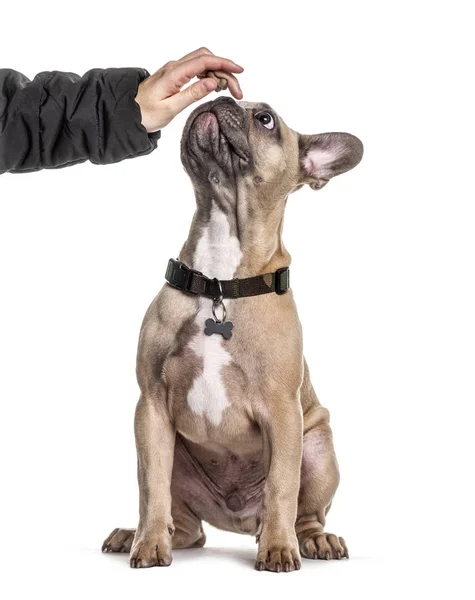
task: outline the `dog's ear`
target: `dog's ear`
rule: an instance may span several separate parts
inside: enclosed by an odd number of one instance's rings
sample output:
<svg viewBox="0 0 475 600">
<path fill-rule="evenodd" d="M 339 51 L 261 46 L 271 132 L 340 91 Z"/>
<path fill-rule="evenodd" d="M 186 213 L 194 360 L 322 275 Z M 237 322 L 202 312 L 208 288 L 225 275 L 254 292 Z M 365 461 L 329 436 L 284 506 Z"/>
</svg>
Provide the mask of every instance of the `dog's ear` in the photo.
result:
<svg viewBox="0 0 475 600">
<path fill-rule="evenodd" d="M 361 160 L 363 155 L 363 144 L 357 137 L 346 133 L 323 133 L 314 135 L 299 135 L 299 158 L 301 173 L 301 184 L 308 183 L 312 189 L 320 189 L 333 177 L 354 168 Z"/>
</svg>

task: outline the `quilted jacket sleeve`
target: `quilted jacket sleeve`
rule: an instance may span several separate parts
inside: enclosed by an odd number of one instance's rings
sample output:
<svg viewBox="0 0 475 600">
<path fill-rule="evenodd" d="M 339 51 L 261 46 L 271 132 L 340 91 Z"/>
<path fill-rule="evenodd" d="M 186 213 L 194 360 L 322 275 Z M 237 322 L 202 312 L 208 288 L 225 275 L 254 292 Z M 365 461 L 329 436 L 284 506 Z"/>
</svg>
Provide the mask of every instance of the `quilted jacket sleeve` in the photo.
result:
<svg viewBox="0 0 475 600">
<path fill-rule="evenodd" d="M 20 73 L 7 69 L 0 69 L 0 173 L 36 171 L 45 168 L 58 168 L 90 160 L 97 164 L 107 164 L 150 153 L 156 146 L 161 131 L 148 135 L 141 123 L 140 108 L 135 99 L 139 83 L 150 75 L 145 69 L 127 68 L 112 69 L 96 69 L 89 71 L 82 77 L 75 74 L 55 71 L 40 73 L 31 81 Z"/>
</svg>

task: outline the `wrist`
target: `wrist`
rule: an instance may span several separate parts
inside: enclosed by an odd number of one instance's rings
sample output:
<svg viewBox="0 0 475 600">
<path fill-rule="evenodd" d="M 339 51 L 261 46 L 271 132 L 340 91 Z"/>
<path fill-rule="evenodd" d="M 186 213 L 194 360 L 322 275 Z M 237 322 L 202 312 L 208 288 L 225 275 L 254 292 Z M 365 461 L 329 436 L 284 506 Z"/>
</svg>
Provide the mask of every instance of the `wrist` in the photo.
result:
<svg viewBox="0 0 475 600">
<path fill-rule="evenodd" d="M 143 83 L 141 83 L 138 88 L 135 100 L 138 105 L 140 109 L 141 115 L 141 123 L 148 133 L 153 133 L 159 130 L 160 126 L 154 117 L 154 112 L 149 105 L 147 101 L 146 96 L 143 91 Z"/>
</svg>

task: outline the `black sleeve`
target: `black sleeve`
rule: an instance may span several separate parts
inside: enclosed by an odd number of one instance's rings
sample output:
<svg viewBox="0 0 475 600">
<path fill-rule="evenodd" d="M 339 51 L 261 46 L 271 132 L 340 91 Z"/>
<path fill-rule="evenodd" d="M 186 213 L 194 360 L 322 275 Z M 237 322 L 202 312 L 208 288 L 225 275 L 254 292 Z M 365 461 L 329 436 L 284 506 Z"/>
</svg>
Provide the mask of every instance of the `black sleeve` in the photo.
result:
<svg viewBox="0 0 475 600">
<path fill-rule="evenodd" d="M 156 147 L 161 131 L 149 135 L 142 125 L 140 108 L 135 99 L 139 83 L 150 75 L 145 69 L 129 68 L 97 69 L 89 71 L 82 77 L 75 74 L 55 71 L 40 73 L 31 81 L 18 72 L 8 69 L 0 69 L 0 174 L 7 172 L 24 172 L 68 166 L 88 160 L 97 164 L 108 164 L 132 157 L 148 154 Z"/>
</svg>

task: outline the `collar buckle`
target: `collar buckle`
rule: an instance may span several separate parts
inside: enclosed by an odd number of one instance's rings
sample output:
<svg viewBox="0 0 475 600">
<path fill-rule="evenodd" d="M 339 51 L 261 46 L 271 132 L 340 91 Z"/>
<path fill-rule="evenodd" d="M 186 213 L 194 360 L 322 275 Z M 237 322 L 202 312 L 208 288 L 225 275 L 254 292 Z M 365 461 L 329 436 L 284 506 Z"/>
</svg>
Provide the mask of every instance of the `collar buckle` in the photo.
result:
<svg viewBox="0 0 475 600">
<path fill-rule="evenodd" d="M 289 267 L 282 267 L 275 271 L 275 290 L 274 290 L 277 295 L 281 295 L 285 294 L 288 290 L 290 286 L 289 275 Z"/>
<path fill-rule="evenodd" d="M 194 274 L 202 276 L 202 273 L 189 267 L 177 259 L 170 258 L 168 264 L 166 274 L 166 278 L 170 285 L 187 292 L 196 293 L 190 289 L 192 278 Z"/>
</svg>

